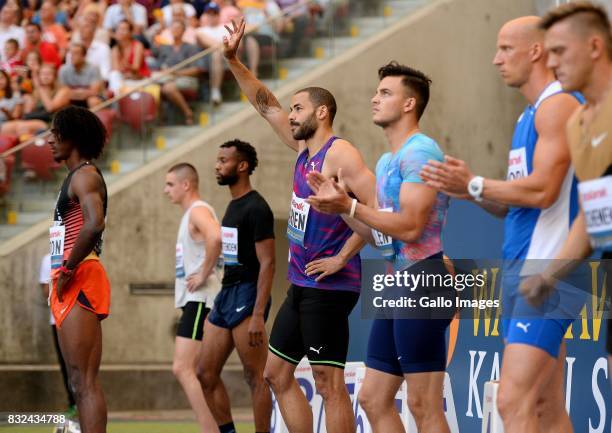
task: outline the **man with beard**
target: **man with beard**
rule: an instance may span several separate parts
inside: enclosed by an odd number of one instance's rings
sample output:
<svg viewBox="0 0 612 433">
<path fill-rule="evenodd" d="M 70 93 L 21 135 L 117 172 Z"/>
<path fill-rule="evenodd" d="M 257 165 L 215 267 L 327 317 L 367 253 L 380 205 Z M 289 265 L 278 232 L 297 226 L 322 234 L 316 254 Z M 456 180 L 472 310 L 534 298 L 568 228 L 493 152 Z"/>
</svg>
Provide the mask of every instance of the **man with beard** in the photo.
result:
<svg viewBox="0 0 612 433">
<path fill-rule="evenodd" d="M 348 350 L 349 334 L 348 317 L 358 299 L 361 285 L 361 270 L 358 252 L 363 247 L 363 240 L 351 230 L 341 217 L 334 215 L 324 215 L 311 208 L 305 200 L 312 192 L 306 181 L 306 174 L 311 171 L 320 171 L 332 177 L 342 168 L 348 189 L 354 193 L 361 202 L 373 203 L 374 177 L 367 168 L 359 151 L 350 143 L 335 136 L 332 126 L 336 111 L 336 101 L 330 91 L 317 87 L 310 87 L 299 91 L 292 97 L 290 114 L 283 110 L 275 97 L 237 58 L 236 52 L 245 29 L 244 19 L 228 28 L 229 36 L 224 38 L 224 54 L 242 90 L 256 109 L 269 123 L 285 144 L 298 153 L 294 174 L 293 192 L 287 230 L 290 245 L 288 278 L 292 284 L 276 318 L 271 335 L 265 376 L 276 396 L 285 421 L 291 433 L 307 433 L 313 430 L 312 411 L 294 376 L 295 367 L 306 354 L 311 365 L 316 387 L 324 402 L 327 431 L 331 433 L 351 433 L 355 431 L 355 422 L 350 400 L 344 381 L 344 368 Z"/>
<path fill-rule="evenodd" d="M 224 364 L 235 346 L 243 366 L 244 376 L 251 392 L 256 432 L 269 432 L 272 407 L 270 390 L 263 378 L 267 349 L 267 338 L 264 326 L 271 304 L 270 296 L 275 264 L 275 249 L 272 211 L 262 196 L 251 187 L 250 178 L 258 163 L 256 151 L 250 144 L 234 139 L 221 145 L 215 166 L 218 184 L 228 186 L 232 197 L 222 221 L 222 251 L 224 258 L 224 273 L 221 290 L 215 299 L 214 306 L 204 326 L 205 343 L 202 347 L 198 375 L 211 410 L 221 433 L 235 433 L 228 394 L 220 376 Z"/>
<path fill-rule="evenodd" d="M 61 351 L 67 366 L 69 382 L 75 396 L 81 429 L 85 433 L 106 433 L 107 409 L 98 377 L 102 348 L 102 335 L 100 321 L 108 316 L 110 304 L 110 285 L 100 259 L 107 206 L 107 193 L 105 183 L 100 170 L 91 162 L 101 154 L 106 138 L 106 130 L 96 115 L 84 108 L 71 106 L 56 112 L 48 140 L 55 161 L 64 162 L 69 172 L 61 187 L 54 214 L 54 224 L 50 231 L 52 281 L 50 299 L 51 310 L 57 326 Z"/>
</svg>

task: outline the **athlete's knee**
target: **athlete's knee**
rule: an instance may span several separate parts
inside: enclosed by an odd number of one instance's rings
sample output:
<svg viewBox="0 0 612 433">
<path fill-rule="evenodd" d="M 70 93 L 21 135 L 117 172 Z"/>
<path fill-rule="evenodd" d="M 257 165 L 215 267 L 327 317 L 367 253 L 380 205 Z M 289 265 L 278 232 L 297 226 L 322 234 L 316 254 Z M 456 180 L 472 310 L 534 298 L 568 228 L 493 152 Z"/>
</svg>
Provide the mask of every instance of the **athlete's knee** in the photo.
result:
<svg viewBox="0 0 612 433">
<path fill-rule="evenodd" d="M 74 396 L 77 401 L 81 399 L 87 392 L 90 387 L 95 383 L 95 378 L 88 377 L 84 370 L 76 366 L 68 366 L 68 380 L 69 386 Z"/>
<path fill-rule="evenodd" d="M 380 397 L 376 390 L 369 387 L 368 388 L 364 387 L 360 391 L 357 397 L 360 405 L 369 417 L 376 414 L 381 412 L 384 407 L 390 404 L 393 405 L 395 401 L 392 399 L 389 401 L 386 399 Z"/>
<path fill-rule="evenodd" d="M 212 392 L 220 381 L 220 375 L 213 371 L 209 369 L 199 366 L 196 370 L 196 375 L 201 385 L 204 392 Z"/>
<path fill-rule="evenodd" d="M 409 393 L 407 400 L 408 407 L 410 411 L 414 417 L 418 426 L 425 419 L 429 412 L 427 406 L 426 397 L 418 393 Z"/>
<path fill-rule="evenodd" d="M 510 420 L 514 418 L 523 417 L 527 415 L 530 409 L 535 411 L 535 405 L 536 401 L 533 397 L 531 390 L 525 389 L 517 384 L 515 383 L 510 384 L 506 382 L 502 381 L 497 396 L 497 404 L 500 415 L 505 421 Z"/>
<path fill-rule="evenodd" d="M 193 370 L 190 371 L 189 367 L 183 362 L 179 360 L 174 360 L 172 367 L 172 371 L 174 375 L 177 379 L 180 379 L 184 377 L 194 373 Z"/>
<path fill-rule="evenodd" d="M 255 390 L 258 387 L 265 383 L 263 379 L 263 375 L 261 371 L 251 366 L 244 366 L 243 371 L 243 376 L 245 381 L 251 390 Z"/>
<path fill-rule="evenodd" d="M 313 370 L 313 375 L 315 382 L 315 386 L 318 392 L 322 397 L 324 401 L 336 395 L 342 391 L 345 387 L 344 380 L 340 385 L 334 379 L 334 373 L 328 368 L 318 368 L 314 367 Z"/>
<path fill-rule="evenodd" d="M 264 370 L 263 375 L 263 379 L 272 390 L 277 394 L 281 393 L 289 389 L 291 385 L 292 380 L 295 380 L 293 376 L 283 373 L 283 371 L 272 368 L 271 366 L 267 364 Z"/>
</svg>

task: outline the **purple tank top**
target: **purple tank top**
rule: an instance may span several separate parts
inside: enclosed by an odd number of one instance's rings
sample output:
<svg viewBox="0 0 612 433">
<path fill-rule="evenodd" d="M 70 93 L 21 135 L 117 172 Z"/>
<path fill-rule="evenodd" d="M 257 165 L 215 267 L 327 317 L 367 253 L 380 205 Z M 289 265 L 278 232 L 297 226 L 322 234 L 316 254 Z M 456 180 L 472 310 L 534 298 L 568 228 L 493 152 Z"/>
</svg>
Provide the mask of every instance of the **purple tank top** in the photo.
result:
<svg viewBox="0 0 612 433">
<path fill-rule="evenodd" d="M 295 167 L 293 189 L 287 232 L 289 243 L 289 255 L 288 278 L 294 285 L 330 290 L 339 290 L 359 292 L 361 285 L 361 264 L 359 254 L 355 255 L 344 268 L 318 282 L 314 281 L 317 275 L 307 276 L 305 272 L 306 264 L 313 260 L 337 255 L 353 232 L 340 216 L 323 214 L 310 207 L 305 199 L 314 193 L 306 182 L 306 175 L 311 171 L 320 171 L 323 165 L 326 153 L 338 137 L 332 137 L 310 160 L 308 149 L 304 150 L 298 157 Z"/>
</svg>

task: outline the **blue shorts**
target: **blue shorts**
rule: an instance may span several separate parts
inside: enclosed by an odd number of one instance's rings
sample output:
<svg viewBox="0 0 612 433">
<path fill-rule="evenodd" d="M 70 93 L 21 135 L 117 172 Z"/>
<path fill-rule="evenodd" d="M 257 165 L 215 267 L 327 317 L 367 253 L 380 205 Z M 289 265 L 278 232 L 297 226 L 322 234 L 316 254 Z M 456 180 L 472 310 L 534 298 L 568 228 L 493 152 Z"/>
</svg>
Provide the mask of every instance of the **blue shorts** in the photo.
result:
<svg viewBox="0 0 612 433">
<path fill-rule="evenodd" d="M 531 306 L 520 293 L 519 288 L 522 278 L 515 275 L 503 277 L 502 302 L 502 331 L 507 344 L 524 344 L 539 348 L 545 351 L 554 358 L 558 357 L 561 344 L 567 330 L 573 321 L 578 317 L 586 299 L 586 293 L 566 281 L 560 281 L 556 286 L 556 290 L 538 307 Z"/>
<path fill-rule="evenodd" d="M 257 282 L 242 282 L 232 285 L 223 287 L 215 299 L 213 308 L 208 316 L 208 320 L 214 325 L 228 329 L 232 329 L 239 325 L 242 321 L 252 315 L 256 300 L 257 294 Z M 271 304 L 271 299 L 266 307 L 263 320 L 267 320 Z"/>
<path fill-rule="evenodd" d="M 367 352 L 366 367 L 401 377 L 405 374 L 444 371 L 446 366 L 446 331 L 452 319 L 454 308 L 450 310 L 442 310 L 425 308 L 419 311 L 411 318 L 374 319 L 371 329 Z M 413 273 L 425 272 L 431 274 L 447 275 L 447 271 L 440 254 L 433 260 L 422 260 L 406 270 Z M 419 287 L 413 292 L 419 296 L 428 295 L 432 297 L 441 295 L 445 298 L 452 299 L 456 296 L 454 288 Z"/>
<path fill-rule="evenodd" d="M 450 319 L 433 319 L 429 320 L 409 319 L 375 319 L 373 323 L 368 344 L 366 366 L 392 375 L 403 376 L 403 374 L 444 371 L 446 366 L 446 331 L 451 321 Z"/>
</svg>

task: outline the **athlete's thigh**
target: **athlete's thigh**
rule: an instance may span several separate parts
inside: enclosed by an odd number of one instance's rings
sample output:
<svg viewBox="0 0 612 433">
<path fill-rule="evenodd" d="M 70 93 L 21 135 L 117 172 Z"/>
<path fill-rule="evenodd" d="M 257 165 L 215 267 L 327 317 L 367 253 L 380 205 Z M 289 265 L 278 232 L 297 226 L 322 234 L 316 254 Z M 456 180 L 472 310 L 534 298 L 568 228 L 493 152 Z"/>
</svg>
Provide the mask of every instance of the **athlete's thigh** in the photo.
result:
<svg viewBox="0 0 612 433">
<path fill-rule="evenodd" d="M 557 365 L 557 360 L 544 350 L 533 346 L 519 343 L 507 344 L 504 350 L 501 372 L 501 387 L 504 388 L 512 389 L 514 393 L 525 396 L 530 395 L 533 399 L 541 396 L 554 375 L 554 371 Z"/>
<path fill-rule="evenodd" d="M 412 373 L 424 373 L 444 371 L 446 366 L 446 331 L 450 323 L 451 319 L 395 319 L 393 325 L 394 339 L 398 360 L 403 374 Z"/>
<path fill-rule="evenodd" d="M 305 351 L 311 365 L 325 365 L 338 368 L 344 368 L 348 351 L 349 335 L 349 325 L 348 318 L 358 299 L 358 294 L 347 291 L 334 291 L 305 288 L 304 295 L 299 307 L 300 317 L 300 328 Z"/>
<path fill-rule="evenodd" d="M 231 330 L 217 326 L 206 320 L 204 326 L 204 337 L 201 346 L 201 355 L 199 358 L 199 368 L 220 374 L 223 367 L 234 347 Z"/>
<path fill-rule="evenodd" d="M 177 336 L 176 335 L 175 339 L 174 362 L 189 367 L 195 368 L 202 349 L 202 343 L 198 340 Z"/>
<path fill-rule="evenodd" d="M 263 342 L 254 347 L 250 343 L 250 338 L 248 330 L 250 324 L 251 316 L 243 320 L 243 321 L 231 331 L 233 341 L 243 366 L 247 369 L 254 369 L 263 371 L 266 363 L 268 348 L 268 338 L 266 333 L 263 334 Z"/>
<path fill-rule="evenodd" d="M 299 301 L 300 295 L 302 289 L 292 285 L 288 290 L 287 295 L 276 316 L 270 336 L 269 350 L 277 357 L 282 359 L 286 362 L 297 365 L 305 353 L 304 346 L 300 329 Z"/>
<path fill-rule="evenodd" d="M 79 306 L 76 302 L 64 320 L 61 327 L 57 329 L 62 353 L 66 364 L 70 368 L 77 368 L 81 371 L 93 373 L 96 373 L 100 364 L 102 343 L 101 326 L 96 314 Z"/>
</svg>

